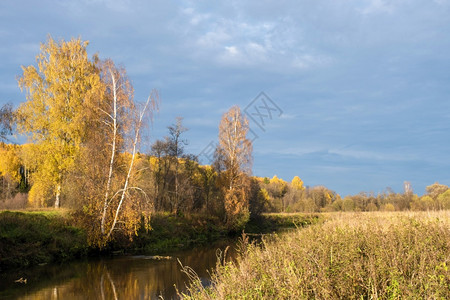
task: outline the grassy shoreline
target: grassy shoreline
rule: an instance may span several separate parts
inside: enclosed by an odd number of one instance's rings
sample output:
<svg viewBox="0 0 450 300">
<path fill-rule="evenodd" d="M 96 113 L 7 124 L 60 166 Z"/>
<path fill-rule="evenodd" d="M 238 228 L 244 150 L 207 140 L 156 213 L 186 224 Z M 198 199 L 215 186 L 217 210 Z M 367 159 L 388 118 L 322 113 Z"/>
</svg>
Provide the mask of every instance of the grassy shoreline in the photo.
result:
<svg viewBox="0 0 450 300">
<path fill-rule="evenodd" d="M 21 268 L 58 261 L 64 261 L 86 256 L 88 252 L 88 247 L 86 241 L 86 236 L 83 230 L 71 225 L 65 212 L 42 211 L 30 212 L 17 212 L 5 211 L 0 213 L 0 271 L 17 268 Z"/>
<path fill-rule="evenodd" d="M 72 226 L 70 211 L 64 210 L 39 210 L 37 211 L 6 211 L 0 212 L 0 271 L 30 267 L 34 265 L 68 261 L 91 256 L 103 256 L 128 253 L 141 254 L 163 254 L 216 241 L 223 238 L 239 235 L 240 233 L 230 232 L 215 218 L 202 215 L 176 216 L 165 213 L 159 213 L 154 215 L 151 220 L 152 230 L 148 232 L 140 231 L 132 242 L 125 238 L 114 241 L 101 251 L 88 245 L 85 232 L 80 228 Z M 319 220 L 319 215 L 297 214 L 293 215 L 267 214 L 249 222 L 244 231 L 251 233 L 263 233 L 272 232 L 282 228 L 308 225 Z"/>
<path fill-rule="evenodd" d="M 211 286 L 203 287 L 198 279 L 194 279 L 191 285 L 189 294 L 181 296 L 190 299 L 379 299 L 419 298 L 424 299 L 450 299 L 450 211 L 413 213 L 407 212 L 379 213 L 346 213 L 326 214 L 328 221 L 263 240 L 264 248 L 248 243 L 243 248 L 237 263 L 229 262 L 218 266 L 212 277 L 213 281 Z"/>
</svg>

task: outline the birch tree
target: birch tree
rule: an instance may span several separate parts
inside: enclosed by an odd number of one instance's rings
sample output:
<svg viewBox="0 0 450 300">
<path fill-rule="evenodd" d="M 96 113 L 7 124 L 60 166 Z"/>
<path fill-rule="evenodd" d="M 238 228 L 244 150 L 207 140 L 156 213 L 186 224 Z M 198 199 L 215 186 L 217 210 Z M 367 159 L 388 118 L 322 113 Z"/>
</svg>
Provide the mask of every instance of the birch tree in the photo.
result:
<svg viewBox="0 0 450 300">
<path fill-rule="evenodd" d="M 153 91 L 143 106 L 142 109 L 138 111 L 138 117 L 134 126 L 134 136 L 132 142 L 131 158 L 129 162 L 127 174 L 122 188 L 116 192 L 116 193 L 111 199 L 112 201 L 117 194 L 120 199 L 114 208 L 112 208 L 113 212 L 113 218 L 105 239 L 108 240 L 116 227 L 120 214 L 124 214 L 123 211 L 124 202 L 129 198 L 130 194 L 129 190 L 138 190 L 139 192 L 143 192 L 142 188 L 130 186 L 131 177 L 133 170 L 139 143 L 141 131 L 145 116 L 149 115 L 152 120 L 152 112 L 157 109 L 158 103 L 158 95 L 156 91 Z M 125 222 L 125 226 L 129 233 L 136 233 L 140 220 L 141 215 L 137 214 L 137 219 L 135 214 L 132 219 L 128 219 L 128 222 Z M 150 215 L 145 213 L 145 211 L 140 211 L 145 219 L 146 226 L 149 226 Z M 102 223 L 106 223 L 105 222 L 102 216 Z M 135 213 L 132 209 L 129 213 Z M 102 234 L 106 233 L 103 229 Z"/>
<path fill-rule="evenodd" d="M 9 103 L 7 103 L 0 108 L 0 141 L 5 141 L 7 140 L 7 136 L 12 134 L 12 128 L 14 116 L 12 105 Z"/>
<path fill-rule="evenodd" d="M 134 101 L 133 88 L 127 76 L 125 69 L 115 65 L 112 60 L 106 60 L 97 63 L 100 74 L 102 89 L 91 112 L 95 117 L 91 118 L 90 129 L 79 165 L 82 166 L 78 173 L 84 176 L 74 176 L 81 179 L 78 185 L 82 184 L 89 187 L 89 192 L 84 194 L 83 207 L 78 210 L 80 218 L 87 229 L 90 243 L 102 247 L 113 238 L 116 232 L 127 235 L 132 238 L 140 226 L 143 216 L 145 227 L 149 228 L 150 213 L 153 205 L 143 188 L 136 183 L 138 152 L 143 128 L 158 106 L 158 95 L 156 91 L 152 91 L 146 102 L 141 105 Z"/>
<path fill-rule="evenodd" d="M 19 132 L 27 134 L 35 145 L 36 163 L 33 167 L 33 186 L 29 194 L 32 201 L 39 204 L 46 203 L 48 198 L 53 198 L 54 207 L 59 207 L 61 202 L 61 194 L 71 194 L 78 218 L 88 231 L 91 243 L 102 246 L 112 238 L 113 233 L 119 230 L 127 234 L 131 237 L 140 225 L 142 215 L 148 227 L 150 202 L 140 187 L 134 184 L 138 151 L 143 128 L 147 120 L 157 108 L 158 100 L 157 92 L 153 91 L 142 107 L 136 104 L 133 99 L 133 88 L 127 77 L 125 69 L 116 67 L 111 60 L 100 61 L 96 55 L 89 60 L 86 50 L 88 43 L 77 39 L 55 42 L 50 36 L 46 44 L 41 45 L 41 52 L 36 58 L 37 66 L 23 67 L 23 74 L 19 79 L 19 86 L 26 91 L 27 101 L 19 107 L 16 115 Z"/>
<path fill-rule="evenodd" d="M 126 75 L 126 71 L 122 68 L 116 68 L 114 64 L 111 60 L 107 60 L 101 65 L 102 73 L 102 81 L 105 86 L 105 90 L 104 101 L 100 103 L 98 108 L 100 115 L 102 115 L 101 121 L 105 127 L 106 137 L 106 149 L 109 145 L 109 155 L 108 170 L 104 195 L 100 228 L 102 234 L 106 234 L 105 224 L 108 210 L 113 199 L 111 199 L 111 192 L 113 177 L 117 171 L 115 167 L 119 150 L 122 150 L 124 135 L 126 131 L 130 129 L 132 118 L 126 114 L 132 112 L 135 108 L 133 101 L 133 89 Z"/>
<path fill-rule="evenodd" d="M 224 202 L 226 217 L 226 223 L 232 227 L 241 227 L 248 219 L 249 215 L 248 204 L 249 182 L 248 176 L 251 172 L 252 160 L 252 145 L 247 136 L 249 129 L 249 124 L 247 119 L 241 112 L 239 106 L 233 106 L 222 117 L 219 127 L 219 142 L 216 152 L 216 163 L 221 173 L 222 182 L 224 186 Z"/>
<path fill-rule="evenodd" d="M 41 158 L 34 175 L 34 183 L 30 195 L 41 195 L 52 194 L 54 198 L 54 206 L 59 207 L 61 203 L 61 186 L 65 176 L 73 168 L 75 160 L 79 153 L 86 131 L 86 107 L 90 107 L 91 102 L 100 87 L 100 78 L 95 65 L 95 57 L 89 60 L 86 49 L 88 42 L 80 39 L 73 39 L 67 42 L 63 40 L 56 41 L 49 37 L 47 43 L 41 45 L 41 51 L 36 58 L 37 66 L 22 67 L 23 75 L 18 79 L 20 88 L 26 91 L 27 101 L 19 106 L 16 117 L 19 133 L 24 133 L 39 147 Z"/>
</svg>

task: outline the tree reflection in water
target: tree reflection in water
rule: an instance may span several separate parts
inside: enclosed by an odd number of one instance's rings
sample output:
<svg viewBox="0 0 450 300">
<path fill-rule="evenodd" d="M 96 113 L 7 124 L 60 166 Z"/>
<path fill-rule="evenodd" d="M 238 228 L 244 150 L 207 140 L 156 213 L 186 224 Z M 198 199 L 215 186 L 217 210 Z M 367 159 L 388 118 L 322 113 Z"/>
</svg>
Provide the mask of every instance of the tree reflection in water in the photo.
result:
<svg viewBox="0 0 450 300">
<path fill-rule="evenodd" d="M 167 299 L 176 298 L 175 284 L 179 291 L 184 291 L 188 280 L 187 275 L 181 272 L 181 267 L 177 260 L 178 258 L 183 265 L 192 267 L 204 283 L 209 283 L 209 271 L 216 266 L 216 249 L 224 250 L 227 246 L 231 246 L 227 256 L 231 258 L 236 256 L 234 240 L 172 254 L 172 259 L 155 260 L 148 256 L 128 256 L 84 262 L 73 263 L 57 266 L 45 266 L 28 271 L 23 277 L 28 279 L 28 285 L 15 286 L 12 279 L 18 273 L 2 276 L 1 280 L 9 283 L 0 285 L 0 298 L 11 296 L 20 299 L 149 299 L 157 299 L 160 295 Z"/>
</svg>

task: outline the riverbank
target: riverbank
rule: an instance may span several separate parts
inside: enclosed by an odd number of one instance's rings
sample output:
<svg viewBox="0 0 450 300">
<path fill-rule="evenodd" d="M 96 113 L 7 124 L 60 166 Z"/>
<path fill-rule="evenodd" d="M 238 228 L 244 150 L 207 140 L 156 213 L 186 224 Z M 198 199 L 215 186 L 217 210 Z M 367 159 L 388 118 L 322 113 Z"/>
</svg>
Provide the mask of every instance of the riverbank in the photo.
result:
<svg viewBox="0 0 450 300">
<path fill-rule="evenodd" d="M 450 211 L 437 211 L 439 212 L 346 213 L 326 214 L 327 221 L 304 229 L 295 230 L 279 236 L 272 236 L 265 240 L 264 248 L 248 243 L 235 263 L 231 262 L 218 266 L 216 272 L 212 274 L 212 284 L 204 288 L 198 279 L 193 281 L 188 295 L 183 296 L 188 299 L 309 299 L 313 298 L 326 299 L 397 299 L 401 298 L 450 299 Z"/>
<path fill-rule="evenodd" d="M 217 218 L 203 215 L 176 216 L 166 213 L 159 213 L 152 216 L 151 224 L 152 230 L 148 232 L 141 230 L 131 242 L 125 238 L 114 241 L 101 251 L 88 245 L 86 235 L 83 229 L 73 226 L 69 210 L 49 210 L 47 211 L 8 211 L 0 212 L 0 271 L 21 268 L 25 268 L 35 265 L 67 261 L 90 256 L 121 254 L 163 254 L 200 245 L 210 243 L 227 237 L 238 236 L 242 232 L 229 232 Z M 299 214 L 265 214 L 249 222 L 244 230 L 250 233 L 263 233 L 272 232 L 284 228 L 309 225 L 316 222 L 320 219 L 319 215 Z"/>
<path fill-rule="evenodd" d="M 151 223 L 152 225 L 152 230 L 148 232 L 142 231 L 138 233 L 133 242 L 127 245 L 115 246 L 116 248 L 135 253 L 158 254 L 162 254 L 177 250 L 191 248 L 195 246 L 211 243 L 220 239 L 240 236 L 243 231 L 230 231 L 224 226 L 223 226 L 218 218 L 199 214 L 193 214 L 181 217 L 165 213 L 153 215 Z M 318 222 L 323 219 L 320 214 L 309 214 L 298 213 L 294 214 L 263 214 L 249 221 L 243 230 L 245 233 L 258 234 L 270 233 L 287 228 L 304 227 Z"/>
<path fill-rule="evenodd" d="M 45 211 L 17 212 L 5 211 L 0 213 L 0 272 L 9 269 L 20 268 L 60 261 L 70 260 L 86 256 L 89 250 L 85 233 L 82 229 L 72 226 L 67 211 Z"/>
</svg>

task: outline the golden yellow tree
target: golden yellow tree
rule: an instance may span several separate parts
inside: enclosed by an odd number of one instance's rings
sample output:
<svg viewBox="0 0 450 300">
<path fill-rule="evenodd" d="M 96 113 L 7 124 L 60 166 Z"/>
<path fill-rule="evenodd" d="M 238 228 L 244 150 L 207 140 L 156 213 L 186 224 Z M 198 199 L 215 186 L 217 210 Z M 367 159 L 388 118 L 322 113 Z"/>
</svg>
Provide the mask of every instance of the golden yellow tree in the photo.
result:
<svg viewBox="0 0 450 300">
<path fill-rule="evenodd" d="M 0 143 L 0 175 L 6 176 L 14 182 L 18 184 L 21 178 L 20 171 L 21 164 L 20 157 L 20 146 L 8 144 Z"/>
<path fill-rule="evenodd" d="M 4 199 L 11 198 L 14 192 L 18 186 L 21 180 L 21 176 L 20 172 L 21 168 L 20 151 L 20 146 L 4 144 L 3 142 L 0 142 L 0 199 Z"/>
<path fill-rule="evenodd" d="M 33 66 L 23 67 L 23 74 L 19 79 L 19 85 L 22 90 L 26 90 L 27 101 L 19 106 L 17 113 L 18 132 L 28 134 L 29 138 L 39 147 L 40 159 L 34 175 L 34 184 L 29 196 L 52 194 L 54 198 L 54 207 L 60 207 L 61 186 L 65 176 L 69 170 L 73 168 L 75 160 L 78 155 L 87 129 L 86 110 L 91 107 L 100 86 L 100 77 L 95 65 L 95 60 L 89 60 L 86 48 L 88 43 L 75 38 L 67 42 L 63 40 L 58 42 L 49 37 L 47 43 L 41 45 L 41 53 L 36 56 L 37 67 Z"/>
<path fill-rule="evenodd" d="M 245 224 L 249 217 L 249 201 L 248 197 L 249 189 L 249 180 L 248 176 L 251 172 L 252 160 L 252 145 L 247 136 L 249 129 L 249 123 L 247 119 L 241 112 L 239 106 L 233 106 L 222 117 L 219 127 L 219 142 L 216 152 L 216 164 L 220 172 L 224 189 L 224 204 L 226 216 L 226 222 L 229 226 L 238 228 Z"/>
<path fill-rule="evenodd" d="M 303 191 L 305 188 L 303 184 L 303 181 L 297 176 L 296 176 L 292 179 L 291 183 L 291 187 L 296 190 Z"/>
<path fill-rule="evenodd" d="M 438 209 L 442 209 L 446 210 L 450 209 L 450 190 L 447 190 L 438 196 L 437 199 Z"/>
<path fill-rule="evenodd" d="M 102 247 L 113 238 L 113 233 L 120 231 L 120 234 L 127 234 L 131 239 L 141 224 L 142 218 L 148 229 L 152 204 L 144 191 L 136 182 L 136 165 L 143 163 L 139 159 L 138 149 L 141 133 L 147 116 L 151 116 L 158 104 L 158 95 L 156 91 L 152 92 L 141 108 L 133 99 L 133 87 L 128 79 L 125 68 L 118 68 L 111 60 L 99 61 L 96 65 L 100 72 L 101 88 L 91 110 L 85 112 L 93 115 L 87 117 L 89 128 L 77 165 L 75 177 L 77 187 L 81 185 L 89 188 L 81 196 L 83 205 L 78 211 L 79 220 L 87 227 L 90 243 Z"/>
<path fill-rule="evenodd" d="M 77 208 L 76 213 L 88 232 L 90 243 L 102 245 L 112 238 L 113 232 L 120 230 L 131 237 L 139 226 L 143 213 L 148 226 L 149 201 L 142 201 L 143 197 L 138 196 L 138 192 L 144 193 L 142 189 L 134 184 L 135 166 L 138 154 L 141 131 L 148 117 L 157 106 L 158 95 L 154 90 L 145 103 L 140 106 L 133 101 L 133 89 L 123 68 L 117 68 L 111 60 L 101 61 L 95 56 L 89 60 L 86 49 L 88 43 L 77 39 L 55 42 L 50 36 L 47 42 L 41 46 L 41 52 L 36 58 L 37 66 L 23 67 L 23 74 L 19 79 L 19 86 L 27 92 L 27 101 L 19 107 L 16 115 L 19 132 L 28 134 L 36 146 L 32 148 L 35 160 L 33 166 L 33 186 L 30 192 L 30 200 L 38 204 L 49 203 L 47 199 L 53 198 L 54 207 L 59 207 L 62 193 Z"/>
</svg>

